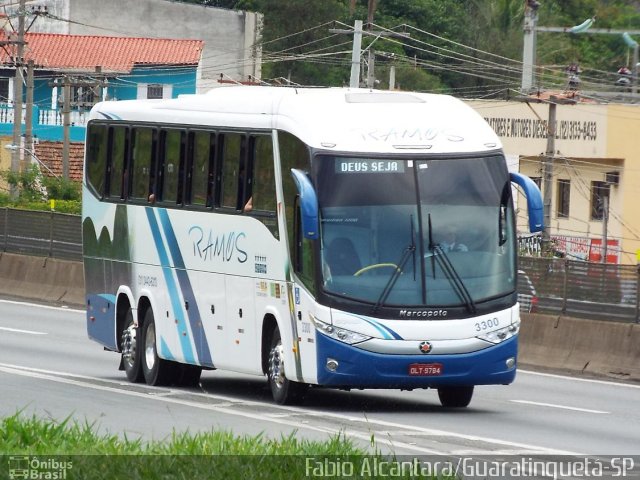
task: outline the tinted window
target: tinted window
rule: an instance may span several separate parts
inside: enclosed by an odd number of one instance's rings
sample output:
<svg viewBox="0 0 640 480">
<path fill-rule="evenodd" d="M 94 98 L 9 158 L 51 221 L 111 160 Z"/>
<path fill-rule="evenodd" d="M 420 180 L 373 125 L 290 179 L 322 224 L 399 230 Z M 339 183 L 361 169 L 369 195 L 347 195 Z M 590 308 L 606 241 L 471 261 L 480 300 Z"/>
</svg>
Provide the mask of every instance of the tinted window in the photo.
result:
<svg viewBox="0 0 640 480">
<path fill-rule="evenodd" d="M 310 168 L 310 156 L 308 148 L 303 142 L 296 137 L 286 132 L 278 132 L 278 136 L 281 164 L 282 180 L 288 237 L 291 251 L 291 258 L 295 258 L 293 248 L 295 247 L 294 232 L 294 200 L 298 192 L 291 173 L 292 168 L 308 171 Z"/>
<path fill-rule="evenodd" d="M 126 142 L 126 127 L 112 127 L 113 135 L 112 142 L 110 168 L 110 197 L 124 198 L 123 184 L 123 180 L 125 176 L 124 166 L 125 162 Z"/>
<path fill-rule="evenodd" d="M 166 130 L 164 134 L 163 164 L 161 169 L 162 201 L 176 203 L 181 203 L 181 198 L 179 198 L 179 190 L 181 167 L 182 149 L 182 132 L 178 130 Z"/>
<path fill-rule="evenodd" d="M 222 159 L 222 206 L 238 209 L 242 208 L 241 202 L 242 198 L 242 187 L 246 179 L 244 168 L 244 164 L 241 160 L 242 146 L 242 136 L 238 134 L 225 133 L 223 138 Z"/>
<path fill-rule="evenodd" d="M 192 147 L 193 151 L 191 177 L 191 204 L 204 206 L 205 205 L 211 206 L 212 202 L 208 198 L 208 188 L 211 184 L 210 175 L 210 163 L 212 167 L 213 154 L 214 149 L 212 147 L 215 136 L 209 132 L 194 132 L 192 136 Z"/>
<path fill-rule="evenodd" d="M 149 195 L 153 150 L 153 130 L 150 128 L 134 128 L 132 132 L 132 157 L 130 194 L 133 199 L 147 199 Z"/>
<path fill-rule="evenodd" d="M 87 161 L 86 172 L 88 182 L 98 196 L 102 196 L 105 188 L 105 182 L 107 155 L 108 139 L 108 127 L 105 125 L 94 124 L 89 126 L 88 139 Z"/>
<path fill-rule="evenodd" d="M 259 219 L 271 232 L 275 237 L 279 239 L 278 223 L 276 209 L 277 204 L 275 174 L 274 167 L 273 145 L 271 136 L 262 135 L 250 137 L 250 151 L 249 162 L 251 174 L 245 195 L 245 212 Z"/>
</svg>

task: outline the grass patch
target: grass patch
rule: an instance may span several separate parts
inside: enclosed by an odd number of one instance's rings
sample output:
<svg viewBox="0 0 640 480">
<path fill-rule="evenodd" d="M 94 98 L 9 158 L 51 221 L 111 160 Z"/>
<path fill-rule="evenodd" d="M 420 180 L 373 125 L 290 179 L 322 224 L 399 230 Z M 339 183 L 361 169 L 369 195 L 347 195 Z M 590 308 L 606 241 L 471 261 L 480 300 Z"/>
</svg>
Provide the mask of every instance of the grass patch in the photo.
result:
<svg viewBox="0 0 640 480">
<path fill-rule="evenodd" d="M 340 435 L 323 442 L 299 439 L 294 434 L 275 439 L 262 436 L 237 436 L 227 431 L 213 431 L 205 433 L 175 433 L 164 441 L 145 441 L 112 435 L 98 435 L 93 424 L 72 422 L 70 418 L 60 422 L 42 420 L 34 416 L 29 418 L 18 413 L 3 419 L 0 424 L 0 449 L 9 463 L 9 468 L 25 468 L 48 473 L 48 478 L 155 479 L 221 478 L 226 480 L 243 479 L 267 479 L 272 480 L 296 478 L 328 477 L 341 478 L 376 478 L 378 472 L 373 467 L 376 462 L 389 462 L 390 458 L 377 454 L 371 455 Z M 389 478 L 425 478 L 406 469 L 399 476 L 393 475 Z M 0 466 L 0 479 L 5 472 Z M 31 463 L 35 457 L 39 463 Z"/>
<path fill-rule="evenodd" d="M 80 424 L 67 419 L 61 422 L 47 421 L 34 417 L 26 418 L 18 413 L 2 420 L 0 427 L 0 451 L 12 454 L 47 455 L 313 455 L 352 455 L 365 454 L 364 450 L 357 448 L 349 441 L 340 436 L 325 442 L 318 442 L 299 439 L 292 435 L 284 436 L 277 440 L 265 438 L 261 435 L 255 436 L 237 436 L 225 431 L 213 431 L 206 433 L 174 433 L 165 441 L 154 441 L 144 442 L 139 439 L 122 438 L 116 435 L 99 435 L 92 424 Z"/>
</svg>

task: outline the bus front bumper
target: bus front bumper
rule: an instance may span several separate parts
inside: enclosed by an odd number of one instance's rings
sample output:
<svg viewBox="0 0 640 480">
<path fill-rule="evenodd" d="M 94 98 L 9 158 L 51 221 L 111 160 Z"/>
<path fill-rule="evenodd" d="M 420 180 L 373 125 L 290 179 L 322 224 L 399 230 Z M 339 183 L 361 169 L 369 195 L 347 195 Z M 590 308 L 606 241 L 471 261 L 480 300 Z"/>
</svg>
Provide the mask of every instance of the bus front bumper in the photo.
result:
<svg viewBox="0 0 640 480">
<path fill-rule="evenodd" d="M 439 355 L 422 354 L 412 355 L 400 355 L 373 353 L 335 340 L 319 333 L 317 339 L 318 385 L 347 388 L 388 388 L 393 389 L 436 388 L 442 386 L 468 386 L 475 385 L 508 384 L 513 383 L 516 373 L 517 335 L 499 344 L 471 353 Z"/>
</svg>

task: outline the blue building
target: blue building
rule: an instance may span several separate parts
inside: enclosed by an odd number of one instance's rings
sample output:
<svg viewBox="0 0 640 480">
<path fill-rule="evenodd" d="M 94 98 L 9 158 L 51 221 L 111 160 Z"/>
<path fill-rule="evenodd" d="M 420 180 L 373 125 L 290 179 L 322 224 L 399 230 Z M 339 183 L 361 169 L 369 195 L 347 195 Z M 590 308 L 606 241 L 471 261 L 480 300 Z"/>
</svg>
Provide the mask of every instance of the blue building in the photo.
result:
<svg viewBox="0 0 640 480">
<path fill-rule="evenodd" d="M 174 98 L 181 94 L 196 92 L 196 83 L 201 73 L 201 59 L 204 42 L 197 40 L 188 40 L 48 34 L 44 33 L 27 33 L 25 37 L 25 63 L 32 59 L 34 64 L 32 130 L 39 140 L 61 140 L 63 136 L 62 110 L 64 102 L 64 82 L 69 85 L 69 102 L 71 117 L 70 140 L 75 141 L 84 141 L 86 117 L 92 105 L 101 100 L 121 100 L 147 98 Z M 0 30 L 0 40 L 8 43 L 0 53 L 0 135 L 11 135 L 13 131 L 13 79 L 15 75 L 15 57 L 16 47 Z M 25 105 L 23 107 L 22 132 L 25 130 Z M 30 87 L 28 83 L 23 91 L 23 102 L 27 100 L 26 89 Z"/>
</svg>

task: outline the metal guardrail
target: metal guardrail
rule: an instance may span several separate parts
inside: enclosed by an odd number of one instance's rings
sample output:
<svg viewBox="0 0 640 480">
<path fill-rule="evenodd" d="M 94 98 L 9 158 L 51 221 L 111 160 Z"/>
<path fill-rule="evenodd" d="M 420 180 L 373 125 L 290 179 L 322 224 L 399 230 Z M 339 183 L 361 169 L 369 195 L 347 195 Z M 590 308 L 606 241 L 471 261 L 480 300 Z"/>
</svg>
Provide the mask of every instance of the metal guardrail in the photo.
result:
<svg viewBox="0 0 640 480">
<path fill-rule="evenodd" d="M 640 267 L 633 265 L 615 265 L 564 259 L 520 256 L 519 261 L 519 293 L 527 298 L 536 297 L 535 312 L 541 313 L 573 315 L 577 317 L 640 323 Z M 67 260 L 82 261 L 82 243 L 81 216 L 54 212 L 31 211 L 0 207 L 0 250 L 11 253 L 51 257 Z"/>
<path fill-rule="evenodd" d="M 5 208 L 1 208 L 0 213 L 0 247 L 4 252 L 20 254 L 51 257 L 60 259 L 82 261 L 82 248 L 81 217 L 77 215 L 65 214 L 53 212 L 33 211 Z"/>
<path fill-rule="evenodd" d="M 519 257 L 519 269 L 527 276 L 534 288 L 537 298 L 536 313 L 563 314 L 592 319 L 640 322 L 640 302 L 639 286 L 640 268 L 635 265 L 621 265 L 597 263 L 574 260 L 554 258 Z M 524 289 L 526 285 L 519 285 L 519 290 Z"/>
</svg>

